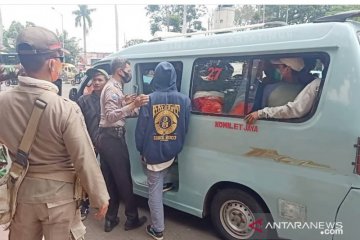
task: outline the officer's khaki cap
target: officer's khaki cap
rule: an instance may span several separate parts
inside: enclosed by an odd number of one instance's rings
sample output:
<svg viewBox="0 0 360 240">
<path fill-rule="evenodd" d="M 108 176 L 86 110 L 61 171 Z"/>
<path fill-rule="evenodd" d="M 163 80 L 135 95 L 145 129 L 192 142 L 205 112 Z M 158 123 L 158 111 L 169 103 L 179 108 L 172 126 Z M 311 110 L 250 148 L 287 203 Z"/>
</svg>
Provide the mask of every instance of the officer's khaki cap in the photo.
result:
<svg viewBox="0 0 360 240">
<path fill-rule="evenodd" d="M 283 64 L 290 67 L 292 69 L 298 72 L 302 70 L 304 67 L 304 62 L 302 58 L 281 58 L 277 60 L 271 60 L 270 62 L 273 64 Z"/>
<path fill-rule="evenodd" d="M 45 54 L 58 51 L 68 54 L 69 52 L 63 48 L 60 41 L 54 32 L 51 31 L 42 27 L 34 26 L 36 27 L 28 27 L 23 30 L 18 36 L 16 42 L 16 50 L 19 55 L 28 55 Z"/>
</svg>

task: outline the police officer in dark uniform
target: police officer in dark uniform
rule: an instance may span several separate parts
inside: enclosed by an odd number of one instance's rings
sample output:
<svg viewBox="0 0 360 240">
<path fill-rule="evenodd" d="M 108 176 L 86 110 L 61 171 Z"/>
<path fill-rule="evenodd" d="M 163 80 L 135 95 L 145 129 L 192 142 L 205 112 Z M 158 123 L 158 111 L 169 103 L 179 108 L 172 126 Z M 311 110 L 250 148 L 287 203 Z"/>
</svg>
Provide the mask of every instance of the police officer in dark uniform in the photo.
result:
<svg viewBox="0 0 360 240">
<path fill-rule="evenodd" d="M 111 64 L 112 77 L 107 83 L 102 92 L 100 100 L 101 110 L 99 145 L 99 151 L 101 159 L 101 169 L 110 195 L 109 208 L 106 215 L 104 231 L 107 232 L 111 231 L 119 222 L 118 213 L 120 196 L 124 202 L 125 208 L 125 214 L 127 218 L 125 225 L 125 230 L 130 230 L 142 226 L 147 220 L 145 216 L 139 218 L 137 207 L 134 197 L 132 180 L 131 176 L 129 155 L 127 145 L 125 139 L 125 128 L 126 117 L 138 115 L 139 107 L 148 103 L 150 97 L 142 94 L 136 97 L 134 95 L 128 96 L 123 93 L 123 85 L 131 81 L 132 76 L 131 71 L 130 62 L 125 59 L 115 58 Z"/>
</svg>

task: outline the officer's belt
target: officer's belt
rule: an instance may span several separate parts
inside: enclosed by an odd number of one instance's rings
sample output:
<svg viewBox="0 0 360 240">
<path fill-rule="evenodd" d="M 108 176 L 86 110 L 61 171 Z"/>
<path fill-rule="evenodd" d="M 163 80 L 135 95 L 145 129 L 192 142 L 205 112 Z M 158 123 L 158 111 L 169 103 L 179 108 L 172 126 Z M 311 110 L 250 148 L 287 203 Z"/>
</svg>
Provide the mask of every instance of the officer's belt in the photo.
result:
<svg viewBox="0 0 360 240">
<path fill-rule="evenodd" d="M 75 181 L 75 172 L 60 172 L 42 173 L 34 173 L 28 172 L 26 175 L 26 177 L 36 178 L 50 180 L 60 181 L 70 183 L 74 183 Z M 30 168 L 31 170 L 31 165 Z"/>
<path fill-rule="evenodd" d="M 104 133 L 114 137 L 116 138 L 120 138 L 124 137 L 125 133 L 126 132 L 124 127 L 120 126 L 118 127 L 112 127 L 100 128 L 100 133 Z"/>
<path fill-rule="evenodd" d="M 29 177 L 43 179 L 59 181 L 71 183 L 74 183 L 75 181 L 75 172 L 53 172 L 45 173 L 31 172 L 32 170 L 32 166 L 30 165 L 25 177 Z M 14 158 L 16 156 L 10 153 L 10 156 Z"/>
</svg>

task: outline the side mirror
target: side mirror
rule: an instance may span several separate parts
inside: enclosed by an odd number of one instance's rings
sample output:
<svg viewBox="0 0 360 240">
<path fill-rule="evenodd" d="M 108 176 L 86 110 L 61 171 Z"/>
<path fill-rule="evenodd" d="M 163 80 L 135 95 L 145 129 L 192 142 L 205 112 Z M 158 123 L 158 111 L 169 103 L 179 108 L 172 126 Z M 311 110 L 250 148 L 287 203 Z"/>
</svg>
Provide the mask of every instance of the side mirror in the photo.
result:
<svg viewBox="0 0 360 240">
<path fill-rule="evenodd" d="M 71 99 L 73 101 L 77 101 L 78 97 L 77 94 L 78 96 L 78 92 L 76 88 L 72 88 L 69 92 L 69 99 Z"/>
</svg>

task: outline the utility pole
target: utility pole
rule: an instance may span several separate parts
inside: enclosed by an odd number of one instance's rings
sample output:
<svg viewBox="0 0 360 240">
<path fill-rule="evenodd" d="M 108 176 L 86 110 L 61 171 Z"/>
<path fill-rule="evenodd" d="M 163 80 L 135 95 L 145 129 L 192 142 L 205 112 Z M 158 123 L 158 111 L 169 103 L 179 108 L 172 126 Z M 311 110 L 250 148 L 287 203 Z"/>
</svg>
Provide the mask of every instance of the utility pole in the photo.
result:
<svg viewBox="0 0 360 240">
<path fill-rule="evenodd" d="M 118 21 L 118 15 L 117 6 L 116 4 L 114 5 L 115 11 L 115 24 L 116 40 L 116 52 L 120 51 L 119 50 L 119 36 Z"/>
<path fill-rule="evenodd" d="M 63 14 L 57 10 L 56 11 L 55 7 L 51 7 L 51 9 L 58 13 L 61 17 L 61 23 L 62 39 L 62 47 L 65 48 L 65 36 L 63 24 Z M 64 62 L 66 62 L 65 59 L 65 54 L 64 57 Z"/>
<path fill-rule="evenodd" d="M 265 5 L 263 5 L 263 23 L 265 23 Z"/>
<path fill-rule="evenodd" d="M 170 29 L 169 29 L 170 15 L 169 10 L 169 6 L 165 5 L 166 14 L 167 20 L 167 31 L 168 33 Z"/>
<path fill-rule="evenodd" d="M 183 22 L 182 33 L 185 34 L 187 33 L 187 18 L 186 20 L 187 12 L 187 5 L 184 5 L 183 18 Z"/>
<path fill-rule="evenodd" d="M 286 17 L 286 25 L 288 22 L 288 16 L 289 8 L 287 4 Z"/>
</svg>

